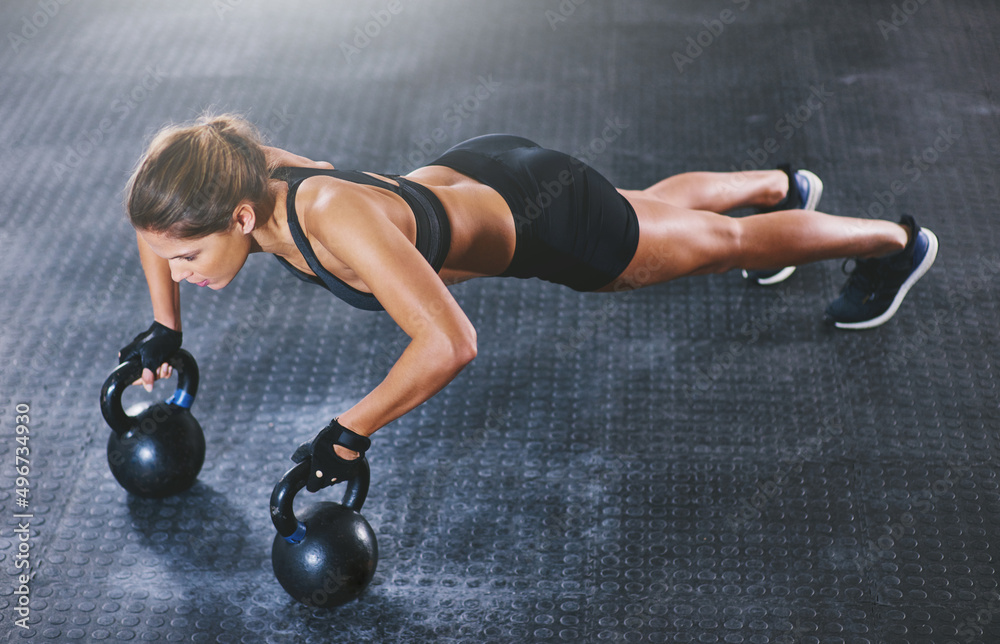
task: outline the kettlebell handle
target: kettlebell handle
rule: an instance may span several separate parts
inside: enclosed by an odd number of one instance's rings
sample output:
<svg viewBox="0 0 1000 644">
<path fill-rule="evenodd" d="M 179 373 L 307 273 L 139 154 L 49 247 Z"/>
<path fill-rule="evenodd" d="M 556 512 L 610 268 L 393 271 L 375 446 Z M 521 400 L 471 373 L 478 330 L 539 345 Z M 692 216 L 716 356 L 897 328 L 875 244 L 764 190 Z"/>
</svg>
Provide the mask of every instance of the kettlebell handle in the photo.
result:
<svg viewBox="0 0 1000 644">
<path fill-rule="evenodd" d="M 299 463 L 286 472 L 274 487 L 270 502 L 270 510 L 273 524 L 281 536 L 291 543 L 299 543 L 305 535 L 305 526 L 294 516 L 293 505 L 295 496 L 305 486 L 309 476 L 310 461 L 308 459 Z M 366 457 L 362 456 L 357 476 L 347 481 L 347 485 L 341 505 L 360 513 L 366 499 L 370 483 L 370 468 Z"/>
<path fill-rule="evenodd" d="M 113 431 L 121 438 L 129 431 L 131 424 L 131 417 L 126 414 L 120 402 L 125 389 L 142 375 L 143 367 L 138 361 L 127 361 L 119 365 L 109 376 L 102 388 L 100 401 L 102 414 Z M 177 387 L 174 394 L 165 402 L 187 409 L 193 404 L 199 384 L 199 372 L 197 364 L 192 355 L 184 349 L 180 349 L 167 362 L 177 370 L 178 378 Z"/>
</svg>

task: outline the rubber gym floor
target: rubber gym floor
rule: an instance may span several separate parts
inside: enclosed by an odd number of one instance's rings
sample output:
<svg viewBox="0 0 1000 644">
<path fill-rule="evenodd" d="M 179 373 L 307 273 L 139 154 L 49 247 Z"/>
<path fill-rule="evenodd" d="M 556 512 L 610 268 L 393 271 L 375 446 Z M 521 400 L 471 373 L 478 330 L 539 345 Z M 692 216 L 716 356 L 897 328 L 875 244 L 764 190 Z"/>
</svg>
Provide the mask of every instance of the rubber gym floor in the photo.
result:
<svg viewBox="0 0 1000 644">
<path fill-rule="evenodd" d="M 0 382 L 0 630 L 5 641 L 420 642 L 988 643 L 1000 641 L 1000 597 L 993 553 L 1000 547 L 998 333 L 1000 110 L 996 97 L 1000 6 L 988 0 L 900 0 L 896 2 L 511 0 L 491 3 L 453 0 L 347 2 L 11 0 L 0 5 L 0 239 L 3 288 Z M 584 294 L 536 280 L 480 279 L 450 289 L 478 331 L 478 356 L 444 392 L 375 435 L 371 452 L 372 488 L 363 512 L 377 533 L 381 559 L 373 582 L 359 600 L 334 610 L 309 609 L 284 593 L 271 571 L 268 499 L 293 450 L 379 383 L 408 341 L 388 315 L 354 310 L 316 287 L 298 282 L 270 258 L 252 256 L 234 283 L 218 293 L 183 285 L 184 345 L 199 360 L 202 382 L 193 411 L 205 430 L 208 457 L 193 489 L 160 502 L 130 497 L 109 473 L 98 393 L 122 346 L 151 321 L 148 293 L 120 198 L 130 171 L 155 129 L 210 111 L 242 112 L 262 129 L 271 144 L 343 167 L 405 174 L 464 138 L 506 131 L 582 157 L 621 187 L 640 188 L 682 171 L 770 168 L 783 161 L 813 170 L 826 184 L 821 211 L 888 220 L 909 212 L 941 238 L 940 257 L 888 325 L 864 333 L 831 330 L 821 315 L 845 279 L 840 261 L 806 265 L 781 286 L 751 287 L 737 273 L 698 277 L 619 295 Z M 127 392 L 126 404 L 168 397 L 173 386 Z M 335 488 L 297 498 L 297 508 L 340 497 Z"/>
</svg>

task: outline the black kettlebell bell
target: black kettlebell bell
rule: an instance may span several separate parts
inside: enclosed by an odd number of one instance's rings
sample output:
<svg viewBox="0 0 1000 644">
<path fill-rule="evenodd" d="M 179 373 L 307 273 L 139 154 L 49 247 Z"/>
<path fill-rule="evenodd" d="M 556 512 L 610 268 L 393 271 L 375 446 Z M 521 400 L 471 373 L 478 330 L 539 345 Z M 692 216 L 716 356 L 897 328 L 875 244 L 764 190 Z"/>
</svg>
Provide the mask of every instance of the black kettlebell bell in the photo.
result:
<svg viewBox="0 0 1000 644">
<path fill-rule="evenodd" d="M 358 476 L 348 481 L 342 503 L 322 502 L 309 507 L 297 518 L 293 512 L 294 496 L 305 486 L 309 473 L 309 460 L 300 463 L 285 473 L 273 490 L 270 503 L 272 520 L 278 532 L 272 544 L 272 566 L 279 583 L 294 599 L 306 605 L 329 608 L 341 605 L 359 597 L 373 578 L 378 558 L 376 535 L 370 525 L 360 512 L 367 495 L 370 481 L 370 469 L 366 459 L 362 457 Z"/>
<path fill-rule="evenodd" d="M 169 399 L 149 406 L 135 416 L 129 416 L 122 408 L 121 400 L 124 389 L 141 376 L 143 366 L 134 360 L 122 363 L 113 371 L 104 384 L 101 393 L 101 411 L 112 431 L 107 444 L 107 456 L 110 469 L 121 486 L 134 495 L 150 498 L 161 498 L 177 494 L 190 488 L 196 480 L 204 461 L 205 443 L 203 431 L 189 410 L 197 392 L 199 377 L 198 367 L 190 353 L 182 349 L 168 361 L 178 373 L 177 389 Z"/>
</svg>

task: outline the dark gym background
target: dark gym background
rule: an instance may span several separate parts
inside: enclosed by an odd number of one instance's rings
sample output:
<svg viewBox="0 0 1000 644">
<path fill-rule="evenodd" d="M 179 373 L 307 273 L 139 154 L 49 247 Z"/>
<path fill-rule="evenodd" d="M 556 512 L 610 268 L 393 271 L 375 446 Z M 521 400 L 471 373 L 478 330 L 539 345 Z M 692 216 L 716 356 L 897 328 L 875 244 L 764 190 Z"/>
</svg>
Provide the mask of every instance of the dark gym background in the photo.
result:
<svg viewBox="0 0 1000 644">
<path fill-rule="evenodd" d="M 562 0 L 345 2 L 8 0 L 0 6 L 0 275 L 2 279 L 0 378 L 0 631 L 5 641 L 380 642 L 487 642 L 963 643 L 999 641 L 998 356 L 998 79 L 1000 6 L 989 0 L 871 2 Z M 280 147 L 341 166 L 404 173 L 462 139 L 488 132 L 513 132 L 583 157 L 622 187 L 641 187 L 682 170 L 769 167 L 786 160 L 815 171 L 826 184 L 821 210 L 888 219 L 910 211 L 942 240 L 939 260 L 887 326 L 868 332 L 834 332 L 821 323 L 822 310 L 845 280 L 837 262 L 805 266 L 782 287 L 751 288 L 736 274 L 690 279 L 625 295 L 586 295 L 537 281 L 477 280 L 451 289 L 479 331 L 479 356 L 450 387 L 413 413 L 377 432 L 370 455 L 374 483 L 364 512 L 378 534 L 381 556 L 375 581 L 361 600 L 330 613 L 298 605 L 282 591 L 271 573 L 268 497 L 295 447 L 368 392 L 384 375 L 407 340 L 386 315 L 355 311 L 320 289 L 297 282 L 270 258 L 252 257 L 233 285 L 218 293 L 182 286 L 185 344 L 202 366 L 202 387 L 193 410 L 207 432 L 208 456 L 196 488 L 163 502 L 130 499 L 109 474 L 97 394 L 121 346 L 151 322 L 147 291 L 120 198 L 128 173 L 152 132 L 167 122 L 188 120 L 207 110 L 244 112 Z M 29 508 L 17 508 L 15 419 L 19 403 L 30 406 Z M 14 513 L 30 511 L 27 630 L 18 625 L 20 535 Z M 299 497 L 299 507 L 340 495 L 329 490 Z"/>
</svg>

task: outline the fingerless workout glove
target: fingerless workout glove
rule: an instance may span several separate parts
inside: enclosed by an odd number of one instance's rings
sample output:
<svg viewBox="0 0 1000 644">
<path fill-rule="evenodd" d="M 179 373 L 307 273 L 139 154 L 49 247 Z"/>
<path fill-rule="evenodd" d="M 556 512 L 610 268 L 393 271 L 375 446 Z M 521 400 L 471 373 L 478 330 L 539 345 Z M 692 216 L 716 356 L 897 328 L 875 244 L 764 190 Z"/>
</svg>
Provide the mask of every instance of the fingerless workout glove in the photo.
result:
<svg viewBox="0 0 1000 644">
<path fill-rule="evenodd" d="M 121 349 L 119 353 L 119 359 L 121 363 L 133 360 L 140 361 L 143 368 L 147 368 L 155 372 L 162 364 L 166 362 L 180 349 L 182 342 L 182 333 L 154 321 L 148 329 L 135 337 L 132 342 Z"/>
<path fill-rule="evenodd" d="M 370 439 L 345 428 L 335 419 L 312 440 L 302 443 L 292 456 L 292 460 L 297 463 L 310 459 L 310 472 L 306 487 L 309 492 L 315 492 L 336 482 L 352 479 L 357 475 L 362 460 L 371 443 Z M 351 460 L 345 459 L 336 454 L 333 445 L 338 445 L 360 453 L 360 457 Z"/>
</svg>

